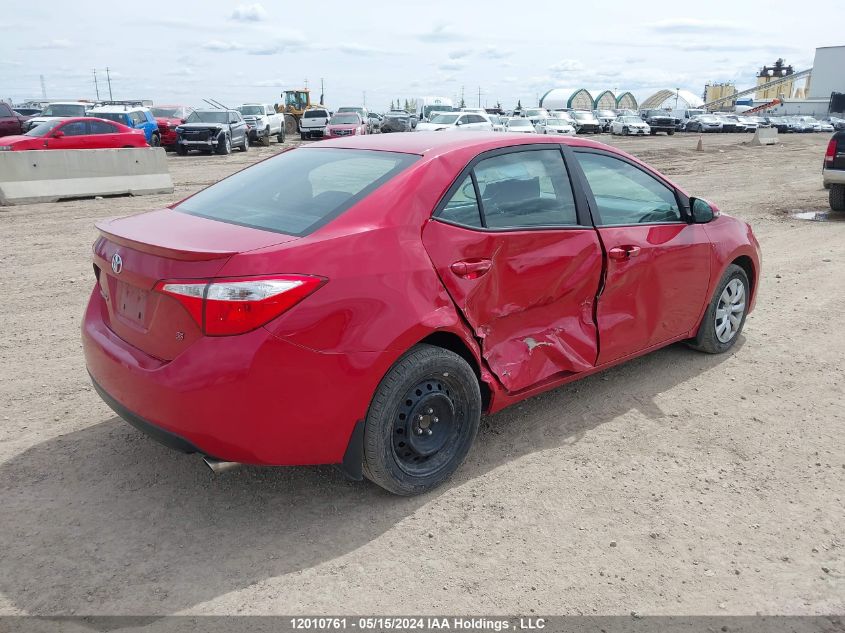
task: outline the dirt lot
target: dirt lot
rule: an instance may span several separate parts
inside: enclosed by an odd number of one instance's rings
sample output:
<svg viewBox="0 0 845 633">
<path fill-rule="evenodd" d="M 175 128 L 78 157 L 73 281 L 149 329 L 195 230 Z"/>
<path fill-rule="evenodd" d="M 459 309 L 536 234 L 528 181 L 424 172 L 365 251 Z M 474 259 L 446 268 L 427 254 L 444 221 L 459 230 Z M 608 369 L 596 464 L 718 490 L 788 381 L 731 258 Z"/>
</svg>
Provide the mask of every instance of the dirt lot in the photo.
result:
<svg viewBox="0 0 845 633">
<path fill-rule="evenodd" d="M 780 146 L 754 149 L 741 135 L 705 136 L 705 152 L 695 152 L 696 137 L 675 136 L 611 141 L 657 166 L 687 189 L 752 222 L 763 248 L 764 274 L 757 308 L 733 354 L 710 358 L 677 345 L 521 404 L 483 421 L 483 429 L 465 465 L 446 487 L 420 498 L 398 499 L 367 483 L 347 482 L 331 468 L 245 468 L 215 477 L 196 456 L 178 455 L 148 439 L 115 417 L 90 388 L 78 340 L 82 311 L 94 281 L 89 257 L 96 219 L 160 207 L 279 149 L 278 145 L 224 157 L 169 157 L 176 188 L 174 195 L 94 200 L 17 207 L 0 212 L 3 338 L 0 342 L 0 561 L 0 613 L 77 614 L 258 613 L 425 613 L 664 614 L 845 613 L 845 400 L 843 396 L 845 223 L 794 220 L 789 211 L 827 208 L 819 170 L 827 135 L 785 135 Z"/>
</svg>

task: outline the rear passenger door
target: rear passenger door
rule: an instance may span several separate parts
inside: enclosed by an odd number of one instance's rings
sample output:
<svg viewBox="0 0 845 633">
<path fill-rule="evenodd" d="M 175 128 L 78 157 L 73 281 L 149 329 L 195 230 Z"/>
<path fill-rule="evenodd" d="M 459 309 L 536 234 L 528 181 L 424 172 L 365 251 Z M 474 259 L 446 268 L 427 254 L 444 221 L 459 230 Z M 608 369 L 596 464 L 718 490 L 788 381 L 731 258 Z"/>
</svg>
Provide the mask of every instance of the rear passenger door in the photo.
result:
<svg viewBox="0 0 845 633">
<path fill-rule="evenodd" d="M 584 148 L 573 151 L 579 165 L 573 168 L 583 174 L 595 224 L 607 255 L 606 275 L 596 310 L 600 344 L 599 364 L 604 364 L 641 351 L 690 332 L 701 318 L 710 278 L 710 241 L 703 225 L 690 223 L 682 196 L 669 184 L 639 164 L 609 152 Z"/>
<path fill-rule="evenodd" d="M 441 201 L 423 231 L 423 243 L 448 292 L 472 328 L 490 369 L 510 393 L 527 389 L 554 376 L 583 371 L 594 366 L 597 354 L 597 336 L 592 310 L 602 271 L 602 251 L 585 203 L 574 195 L 562 149 L 557 143 L 509 148 L 481 154 L 468 165 Z"/>
<path fill-rule="evenodd" d="M 88 123 L 90 136 L 86 137 L 86 143 L 87 147 L 95 149 L 112 148 L 121 147 L 120 140 L 119 130 L 115 124 L 99 120 L 91 119 Z"/>
</svg>

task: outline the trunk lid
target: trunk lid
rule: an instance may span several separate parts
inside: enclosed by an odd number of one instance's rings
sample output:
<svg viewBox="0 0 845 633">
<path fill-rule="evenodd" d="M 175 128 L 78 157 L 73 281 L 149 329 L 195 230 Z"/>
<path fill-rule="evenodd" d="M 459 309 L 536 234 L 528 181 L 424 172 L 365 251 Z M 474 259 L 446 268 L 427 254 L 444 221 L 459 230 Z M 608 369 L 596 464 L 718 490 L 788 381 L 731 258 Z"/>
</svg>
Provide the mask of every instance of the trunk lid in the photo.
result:
<svg viewBox="0 0 845 633">
<path fill-rule="evenodd" d="M 171 360 L 202 335 L 200 328 L 181 304 L 171 297 L 152 290 L 159 280 L 209 279 L 215 276 L 233 255 L 298 239 L 292 236 L 211 220 L 166 209 L 130 217 L 101 221 L 96 224 L 101 235 L 94 245 L 94 264 L 101 295 L 104 300 L 102 316 L 109 329 L 126 342 L 150 355 L 162 360 Z"/>
</svg>

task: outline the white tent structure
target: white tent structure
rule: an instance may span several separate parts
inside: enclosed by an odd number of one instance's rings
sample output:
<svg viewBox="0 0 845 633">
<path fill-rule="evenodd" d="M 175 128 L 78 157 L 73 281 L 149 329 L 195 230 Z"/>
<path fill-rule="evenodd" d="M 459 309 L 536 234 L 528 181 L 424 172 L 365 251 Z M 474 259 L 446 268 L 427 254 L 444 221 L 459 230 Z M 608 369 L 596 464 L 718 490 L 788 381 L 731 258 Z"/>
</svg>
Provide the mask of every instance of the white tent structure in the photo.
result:
<svg viewBox="0 0 845 633">
<path fill-rule="evenodd" d="M 640 104 L 640 108 L 645 109 L 678 109 L 699 108 L 705 103 L 702 99 L 690 91 L 686 90 L 680 90 L 664 89 L 656 92 Z"/>
<path fill-rule="evenodd" d="M 624 92 L 617 96 L 609 90 L 591 92 L 584 88 L 555 88 L 548 91 L 540 98 L 539 106 L 550 110 L 567 108 L 588 110 L 597 108 L 602 109 L 624 108 L 637 109 L 637 101 L 630 92 Z"/>
</svg>

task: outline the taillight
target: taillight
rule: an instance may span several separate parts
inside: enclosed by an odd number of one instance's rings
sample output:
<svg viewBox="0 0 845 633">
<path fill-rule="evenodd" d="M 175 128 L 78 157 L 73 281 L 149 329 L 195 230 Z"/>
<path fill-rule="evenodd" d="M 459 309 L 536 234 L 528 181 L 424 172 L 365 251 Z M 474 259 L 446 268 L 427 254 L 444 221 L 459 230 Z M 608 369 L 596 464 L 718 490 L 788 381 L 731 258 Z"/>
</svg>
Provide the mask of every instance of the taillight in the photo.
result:
<svg viewBox="0 0 845 633">
<path fill-rule="evenodd" d="M 832 166 L 834 162 L 837 146 L 837 142 L 835 138 L 832 138 L 829 142 L 825 155 L 824 160 L 826 166 Z"/>
<path fill-rule="evenodd" d="M 326 280 L 322 278 L 308 275 L 276 275 L 270 276 L 239 278 L 227 278 L 207 280 L 167 280 L 156 283 L 155 290 L 179 300 L 207 336 L 225 336 L 245 333 L 256 329 L 282 314 L 319 288 Z"/>
</svg>

